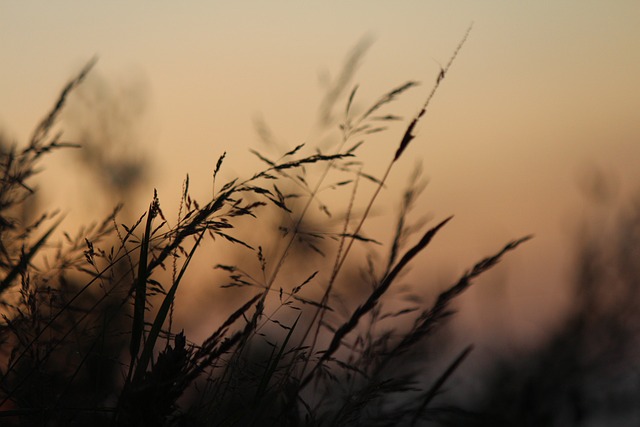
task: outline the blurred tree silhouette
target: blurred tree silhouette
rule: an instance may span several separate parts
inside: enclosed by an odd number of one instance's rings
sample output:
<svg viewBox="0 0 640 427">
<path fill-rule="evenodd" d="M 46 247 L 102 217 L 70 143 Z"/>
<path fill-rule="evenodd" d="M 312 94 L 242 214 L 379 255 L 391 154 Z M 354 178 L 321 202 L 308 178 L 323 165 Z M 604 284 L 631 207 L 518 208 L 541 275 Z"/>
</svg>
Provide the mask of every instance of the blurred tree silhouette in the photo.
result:
<svg viewBox="0 0 640 427">
<path fill-rule="evenodd" d="M 86 79 L 69 97 L 69 101 L 62 116 L 67 137 L 81 145 L 81 149 L 76 152 L 79 163 L 93 180 L 91 191 L 98 189 L 109 205 L 120 203 L 128 207 L 134 199 L 139 196 L 138 192 L 149 179 L 152 160 L 148 154 L 141 151 L 142 126 L 148 102 L 149 90 L 143 78 L 133 73 L 120 80 L 106 78 L 97 70 L 93 70 Z"/>
<path fill-rule="evenodd" d="M 640 199 L 640 192 L 621 211 L 615 212 L 612 180 L 603 176 L 592 176 L 585 187 L 593 201 L 598 203 L 605 213 L 584 224 L 580 230 L 575 258 L 572 302 L 565 320 L 543 345 L 531 352 L 512 356 L 496 362 L 488 378 L 487 388 L 480 401 L 469 405 L 478 415 L 472 420 L 450 420 L 452 425 L 497 426 L 573 426 L 596 425 L 637 426 L 640 422 L 640 408 L 636 399 L 640 393 L 640 373 L 638 369 L 640 329 Z"/>
</svg>

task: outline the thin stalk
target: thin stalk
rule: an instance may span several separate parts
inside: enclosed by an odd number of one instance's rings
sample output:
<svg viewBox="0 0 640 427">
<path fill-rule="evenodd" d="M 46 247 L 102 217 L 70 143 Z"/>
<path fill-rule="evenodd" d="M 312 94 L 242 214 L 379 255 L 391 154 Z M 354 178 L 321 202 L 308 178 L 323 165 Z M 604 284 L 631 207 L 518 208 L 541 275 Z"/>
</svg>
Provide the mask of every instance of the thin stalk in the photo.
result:
<svg viewBox="0 0 640 427">
<path fill-rule="evenodd" d="M 323 306 L 327 303 L 337 277 L 343 266 L 354 242 L 355 236 L 359 234 L 364 224 L 375 201 L 383 187 L 394 165 L 404 152 L 415 135 L 413 133 L 418 122 L 425 114 L 432 100 L 458 54 L 467 39 L 472 28 L 472 24 L 468 28 L 461 41 L 457 46 L 445 67 L 439 73 L 434 84 L 421 109 L 410 123 L 405 132 L 398 148 L 393 158 L 389 163 L 381 180 L 375 190 L 370 200 L 358 225 L 353 233 L 341 258 L 339 258 L 333 269 L 331 277 L 320 304 Z M 312 321 L 309 325 L 313 326 L 314 322 L 320 317 L 316 327 L 316 331 L 310 349 L 311 354 L 315 348 L 324 315 L 324 311 L 319 308 L 315 312 Z M 306 340 L 307 332 L 304 337 Z"/>
</svg>

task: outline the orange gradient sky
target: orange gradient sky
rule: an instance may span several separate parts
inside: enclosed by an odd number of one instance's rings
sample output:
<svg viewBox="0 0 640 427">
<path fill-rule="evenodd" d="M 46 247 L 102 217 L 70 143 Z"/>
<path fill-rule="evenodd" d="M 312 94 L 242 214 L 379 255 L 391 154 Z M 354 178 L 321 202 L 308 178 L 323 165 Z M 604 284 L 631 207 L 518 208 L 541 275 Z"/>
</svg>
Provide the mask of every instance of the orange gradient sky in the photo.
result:
<svg viewBox="0 0 640 427">
<path fill-rule="evenodd" d="M 220 153 L 228 151 L 224 178 L 249 175 L 258 163 L 248 159 L 248 147 L 259 147 L 252 119 L 261 115 L 279 139 L 292 146 L 311 139 L 322 94 L 321 76 L 336 76 L 349 50 L 365 36 L 374 40 L 353 81 L 360 84 L 357 105 L 364 108 L 381 94 L 411 79 L 422 83 L 389 110 L 407 117 L 415 114 L 470 23 L 475 23 L 469 38 L 438 93 L 406 157 L 390 177 L 390 188 L 402 188 L 416 159 L 422 159 L 429 182 L 420 208 L 436 218 L 456 214 L 415 272 L 426 278 L 450 278 L 513 238 L 532 233 L 537 237 L 513 254 L 466 297 L 469 325 L 486 329 L 492 313 L 477 302 L 496 297 L 506 304 L 520 330 L 534 336 L 541 334 L 562 303 L 575 231 L 581 220 L 590 215 L 590 204 L 580 191 L 580 183 L 595 170 L 602 171 L 616 183 L 620 204 L 630 198 L 640 181 L 640 4 L 637 0 L 531 2 L 487 1 L 355 1 L 343 2 L 248 1 L 110 2 L 48 1 L 0 2 L 0 128 L 10 137 L 22 143 L 55 100 L 64 83 L 95 55 L 100 58 L 94 72 L 127 102 L 133 87 L 143 112 L 128 128 L 140 145 L 129 149 L 150 159 L 154 171 L 145 196 L 156 186 L 165 205 L 177 204 L 183 177 L 190 173 L 195 193 L 204 199 L 210 192 L 210 173 Z M 66 166 L 72 156 L 57 153 L 49 161 L 39 180 L 47 201 L 71 213 L 65 227 L 72 230 L 81 213 L 100 216 L 106 209 L 104 202 L 77 198 L 84 185 Z M 365 155 L 367 172 L 381 175 L 407 123 L 391 128 Z M 392 216 L 397 197 L 384 198 L 380 212 Z M 132 212 L 143 212 L 150 197 L 144 196 Z"/>
</svg>

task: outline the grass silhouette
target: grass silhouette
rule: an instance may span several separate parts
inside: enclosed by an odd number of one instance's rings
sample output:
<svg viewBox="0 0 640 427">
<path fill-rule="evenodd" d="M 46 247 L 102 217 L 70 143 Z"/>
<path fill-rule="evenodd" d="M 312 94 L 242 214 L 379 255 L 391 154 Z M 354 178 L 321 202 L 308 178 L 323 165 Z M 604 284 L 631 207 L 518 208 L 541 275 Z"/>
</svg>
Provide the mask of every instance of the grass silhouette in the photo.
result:
<svg viewBox="0 0 640 427">
<path fill-rule="evenodd" d="M 451 304 L 476 278 L 529 238 L 516 239 L 469 269 L 430 305 L 387 310 L 385 297 L 409 264 L 422 254 L 451 217 L 425 230 L 413 245 L 408 245 L 417 229 L 408 223 L 408 214 L 419 192 L 416 181 L 405 191 L 387 261 L 366 270 L 367 294 L 346 314 L 337 309 L 342 303 L 335 292 L 346 269 L 356 265 L 354 244 L 372 245 L 363 228 L 390 173 L 414 141 L 416 124 L 422 119 L 468 35 L 464 36 L 445 68 L 441 70 L 423 106 L 409 124 L 380 179 L 363 173 L 357 156 L 368 135 L 385 131 L 384 123 L 400 119 L 381 110 L 416 84 L 409 82 L 389 91 L 360 115 L 353 112 L 352 105 L 358 90 L 351 90 L 341 125 L 342 140 L 328 153 L 301 144 L 275 159 L 253 150 L 265 167 L 247 178 L 237 178 L 223 184 L 207 202 L 199 203 L 191 195 L 186 177 L 176 220 L 167 218 L 155 193 L 147 211 L 131 225 L 118 223 L 118 207 L 103 220 L 54 245 L 50 241 L 62 218 L 54 212 L 37 215 L 28 208 L 36 193 L 29 184 L 45 154 L 72 145 L 62 142 L 54 127 L 69 93 L 83 80 L 95 62 L 89 63 L 63 90 L 55 106 L 38 127 L 24 150 L 2 143 L 2 189 L 0 197 L 0 285 L 2 357 L 0 412 L 3 425 L 103 425 L 107 426 L 234 425 L 419 425 L 439 415 L 433 404 L 447 380 L 470 353 L 471 347 L 463 348 L 429 387 L 420 385 L 420 369 L 399 369 L 410 352 L 429 342 L 435 329 L 452 313 Z M 205 239 L 237 245 L 251 255 L 245 262 L 258 266 L 258 275 L 246 265 L 216 265 L 229 276 L 222 287 L 246 291 L 244 301 L 200 343 L 190 342 L 184 332 L 173 330 L 173 313 L 178 289 L 185 286 L 186 273 Z M 351 191 L 342 223 L 314 231 L 306 230 L 312 206 L 329 215 L 329 209 L 319 198 L 324 186 Z M 289 219 L 291 226 L 284 228 L 279 253 L 267 259 L 265 248 L 273 242 L 248 240 L 236 224 L 256 226 L 274 211 Z M 306 263 L 299 279 L 286 268 L 301 245 L 324 256 L 320 267 Z M 359 215 L 354 205 L 360 179 L 372 181 L 377 187 Z M 226 157 L 222 154 L 213 171 L 214 185 Z"/>
</svg>

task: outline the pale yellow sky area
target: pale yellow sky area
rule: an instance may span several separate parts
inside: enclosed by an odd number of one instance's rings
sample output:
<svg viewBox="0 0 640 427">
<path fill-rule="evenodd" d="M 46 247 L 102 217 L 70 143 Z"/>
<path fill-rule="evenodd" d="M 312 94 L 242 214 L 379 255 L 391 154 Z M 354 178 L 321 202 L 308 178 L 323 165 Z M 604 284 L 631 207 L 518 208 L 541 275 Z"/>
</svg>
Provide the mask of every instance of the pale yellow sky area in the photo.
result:
<svg viewBox="0 0 640 427">
<path fill-rule="evenodd" d="M 125 128 L 140 145 L 128 149 L 151 160 L 152 178 L 131 212 L 143 212 L 153 187 L 157 187 L 165 206 L 177 203 L 184 174 L 190 173 L 195 193 L 204 198 L 211 192 L 210 173 L 220 153 L 228 152 L 223 178 L 249 175 L 259 163 L 249 158 L 248 147 L 259 147 L 252 118 L 263 117 L 279 140 L 292 147 L 312 138 L 323 90 L 319 80 L 337 75 L 349 50 L 366 35 L 374 39 L 353 81 L 360 85 L 355 107 L 364 108 L 386 91 L 411 79 L 422 83 L 388 110 L 408 119 L 373 140 L 364 154 L 367 172 L 379 176 L 396 147 L 410 116 L 416 113 L 439 73 L 472 21 L 474 29 L 419 127 L 417 138 L 390 178 L 390 188 L 402 188 L 416 159 L 422 159 L 429 182 L 420 208 L 437 218 L 457 215 L 414 271 L 427 278 L 450 278 L 513 238 L 532 233 L 537 236 L 471 292 L 466 315 L 479 331 L 488 312 L 472 302 L 492 294 L 492 282 L 499 282 L 517 325 L 533 335 L 542 333 L 554 310 L 542 315 L 540 307 L 559 307 L 577 223 L 589 215 L 588 203 L 579 190 L 579 182 L 595 168 L 613 176 L 619 187 L 621 204 L 637 189 L 640 176 L 640 2 L 633 0 L 532 2 L 490 1 L 357 1 L 343 2 L 221 1 L 150 2 L 0 1 L 0 125 L 4 133 L 22 143 L 55 100 L 60 89 L 94 54 L 99 58 L 93 77 L 142 113 Z M 53 155 L 41 176 L 43 193 L 76 220 L 82 203 L 91 216 L 101 215 L 108 203 L 77 196 L 87 185 L 68 166 L 74 156 L 61 153 Z M 397 197 L 388 197 L 380 212 L 392 216 Z"/>
</svg>

